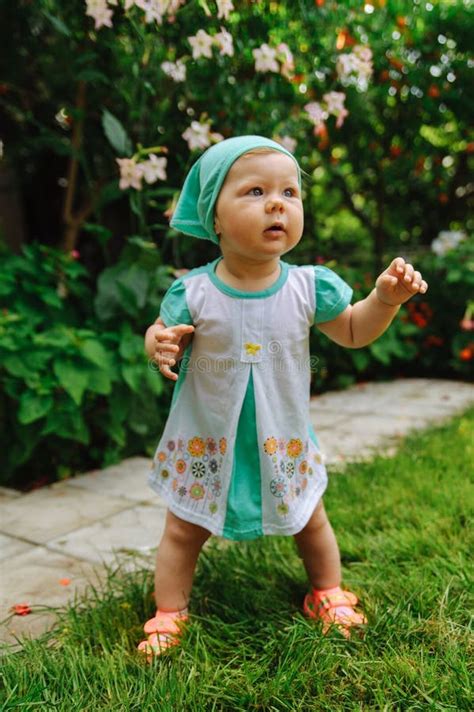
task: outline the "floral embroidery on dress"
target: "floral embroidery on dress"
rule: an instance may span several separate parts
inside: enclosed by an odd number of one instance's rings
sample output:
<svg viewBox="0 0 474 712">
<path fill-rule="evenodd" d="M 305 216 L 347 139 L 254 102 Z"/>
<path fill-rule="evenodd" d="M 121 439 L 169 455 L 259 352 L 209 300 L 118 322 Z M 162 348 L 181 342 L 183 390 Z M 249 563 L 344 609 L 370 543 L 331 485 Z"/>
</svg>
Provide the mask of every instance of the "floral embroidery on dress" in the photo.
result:
<svg viewBox="0 0 474 712">
<path fill-rule="evenodd" d="M 263 446 L 264 448 L 265 453 L 269 455 L 274 455 L 277 449 L 277 442 L 276 438 L 272 437 L 268 437 L 265 441 Z"/>
<path fill-rule="evenodd" d="M 179 474 L 183 474 L 186 470 L 187 464 L 186 466 L 186 462 L 182 459 L 178 459 L 180 460 L 177 460 L 175 466 L 176 470 Z"/>
<path fill-rule="evenodd" d="M 207 450 L 211 455 L 215 455 L 217 452 L 217 444 L 213 437 L 208 437 L 206 441 Z"/>
<path fill-rule="evenodd" d="M 284 439 L 271 436 L 265 439 L 262 445 L 263 452 L 268 456 L 275 474 L 268 485 L 272 496 L 276 498 L 275 507 L 278 514 L 284 516 L 289 514 L 292 501 L 301 496 L 308 486 L 308 478 L 314 475 L 316 470 L 311 467 L 308 460 L 308 454 L 309 446 L 308 441 L 304 442 L 299 438 Z M 312 453 L 311 458 L 317 467 L 322 464 L 322 457 L 320 452 Z"/>
<path fill-rule="evenodd" d="M 196 457 L 203 457 L 205 450 L 205 443 L 203 439 L 199 437 L 194 437 L 188 441 L 188 451 L 191 456 Z"/>
<path fill-rule="evenodd" d="M 287 455 L 293 458 L 296 458 L 300 456 L 303 450 L 303 446 L 302 441 L 298 438 L 289 440 L 287 447 Z"/>
<path fill-rule="evenodd" d="M 195 435 L 193 437 L 172 439 L 166 440 L 166 449 L 158 451 L 153 460 L 153 465 L 156 474 L 162 481 L 170 479 L 170 489 L 177 498 L 198 501 L 205 499 L 210 513 L 215 514 L 218 510 L 217 500 L 222 496 L 222 483 L 220 472 L 227 449 L 227 441 L 225 437 L 218 438 Z"/>
<path fill-rule="evenodd" d="M 200 484 L 199 483 L 196 483 L 192 484 L 189 492 L 192 499 L 199 500 L 203 498 L 205 493 L 204 487 Z"/>
<path fill-rule="evenodd" d="M 287 483 L 283 477 L 278 477 L 280 478 L 275 478 L 271 480 L 270 487 L 271 493 L 275 496 L 281 498 L 286 494 L 287 490 Z"/>
</svg>

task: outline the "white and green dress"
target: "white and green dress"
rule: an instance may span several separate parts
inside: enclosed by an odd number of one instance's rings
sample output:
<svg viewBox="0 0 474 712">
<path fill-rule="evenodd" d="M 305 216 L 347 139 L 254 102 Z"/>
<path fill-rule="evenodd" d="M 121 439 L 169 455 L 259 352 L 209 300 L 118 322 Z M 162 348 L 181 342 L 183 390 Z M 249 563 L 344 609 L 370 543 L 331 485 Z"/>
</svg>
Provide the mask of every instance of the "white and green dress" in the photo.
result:
<svg viewBox="0 0 474 712">
<path fill-rule="evenodd" d="M 190 271 L 171 285 L 162 302 L 160 315 L 167 326 L 183 323 L 195 325 L 194 336 L 182 360 L 167 421 L 155 454 L 149 480 L 150 486 L 163 497 L 171 511 L 178 517 L 206 528 L 213 534 L 236 540 L 250 539 L 264 535 L 289 535 L 297 533 L 305 526 L 327 485 L 327 475 L 309 415 L 311 365 L 309 347 L 310 326 L 333 319 L 351 302 L 352 289 L 330 269 L 320 266 L 296 266 L 280 261 L 281 272 L 276 282 L 265 290 L 254 292 L 237 291 L 220 280 L 215 271 L 221 257 L 206 265 Z"/>
</svg>

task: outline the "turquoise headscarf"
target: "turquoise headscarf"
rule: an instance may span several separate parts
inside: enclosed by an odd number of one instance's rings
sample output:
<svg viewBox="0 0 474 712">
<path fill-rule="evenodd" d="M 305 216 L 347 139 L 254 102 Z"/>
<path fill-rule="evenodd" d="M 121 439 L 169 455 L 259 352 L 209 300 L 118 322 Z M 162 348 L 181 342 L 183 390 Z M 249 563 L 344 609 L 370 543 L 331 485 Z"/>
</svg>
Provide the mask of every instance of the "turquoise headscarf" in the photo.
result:
<svg viewBox="0 0 474 712">
<path fill-rule="evenodd" d="M 257 148 L 269 148 L 284 153 L 293 159 L 297 167 L 298 181 L 301 190 L 301 173 L 300 168 L 294 156 L 280 144 L 270 139 L 256 135 L 245 135 L 224 140 L 208 148 L 194 164 L 187 175 L 171 221 L 170 226 L 186 234 L 196 237 L 210 240 L 219 245 L 219 240 L 214 230 L 214 209 L 222 185 L 233 163 L 243 154 Z"/>
</svg>

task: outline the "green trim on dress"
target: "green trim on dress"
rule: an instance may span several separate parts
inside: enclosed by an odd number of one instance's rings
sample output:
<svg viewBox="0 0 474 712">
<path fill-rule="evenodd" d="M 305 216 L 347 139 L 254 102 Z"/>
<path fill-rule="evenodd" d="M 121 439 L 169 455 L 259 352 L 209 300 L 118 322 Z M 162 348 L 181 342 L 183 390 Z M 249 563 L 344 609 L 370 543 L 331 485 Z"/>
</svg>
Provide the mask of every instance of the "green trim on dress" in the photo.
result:
<svg viewBox="0 0 474 712">
<path fill-rule="evenodd" d="M 217 264 L 223 259 L 222 255 L 210 264 L 209 277 L 214 285 L 222 292 L 230 296 L 238 298 L 266 298 L 276 293 L 286 282 L 288 275 L 289 265 L 281 260 L 279 261 L 280 267 L 280 274 L 277 280 L 269 287 L 263 290 L 257 291 L 249 291 L 238 290 L 228 285 L 219 278 L 216 273 Z"/>
<path fill-rule="evenodd" d="M 238 423 L 234 452 L 233 468 L 227 498 L 227 511 L 222 536 L 234 540 L 245 540 L 263 536 L 261 480 L 258 438 L 257 434 L 255 400 L 252 369 L 251 369 L 244 400 Z"/>
</svg>

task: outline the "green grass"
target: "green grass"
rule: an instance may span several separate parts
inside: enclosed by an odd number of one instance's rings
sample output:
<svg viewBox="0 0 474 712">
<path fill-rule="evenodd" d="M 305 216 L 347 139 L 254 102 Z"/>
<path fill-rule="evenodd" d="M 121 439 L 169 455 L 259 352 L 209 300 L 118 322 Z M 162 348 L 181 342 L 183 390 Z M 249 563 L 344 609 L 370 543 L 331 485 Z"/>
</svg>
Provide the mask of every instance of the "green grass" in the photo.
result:
<svg viewBox="0 0 474 712">
<path fill-rule="evenodd" d="M 472 710 L 474 706 L 469 679 L 469 593 L 469 509 L 474 497 L 469 475 L 473 460 L 473 410 L 444 426 L 406 439 L 397 456 L 348 467 L 344 473 L 333 475 L 324 501 L 341 547 L 346 585 L 360 594 L 370 622 L 365 638 L 347 641 L 335 632 L 324 638 L 318 625 L 303 618 L 299 610 L 306 587 L 305 575 L 292 538 L 273 537 L 222 547 L 214 540 L 200 557 L 191 604 L 193 620 L 179 648 L 146 666 L 134 650 L 142 637 L 142 623 L 153 614 L 152 573 L 144 570 L 132 575 L 111 568 L 106 584 L 59 614 L 57 629 L 38 640 L 25 643 L 21 651 L 3 657 L 2 710 L 157 710 L 161 712 L 236 710 L 294 711 L 329 710 Z"/>
</svg>

